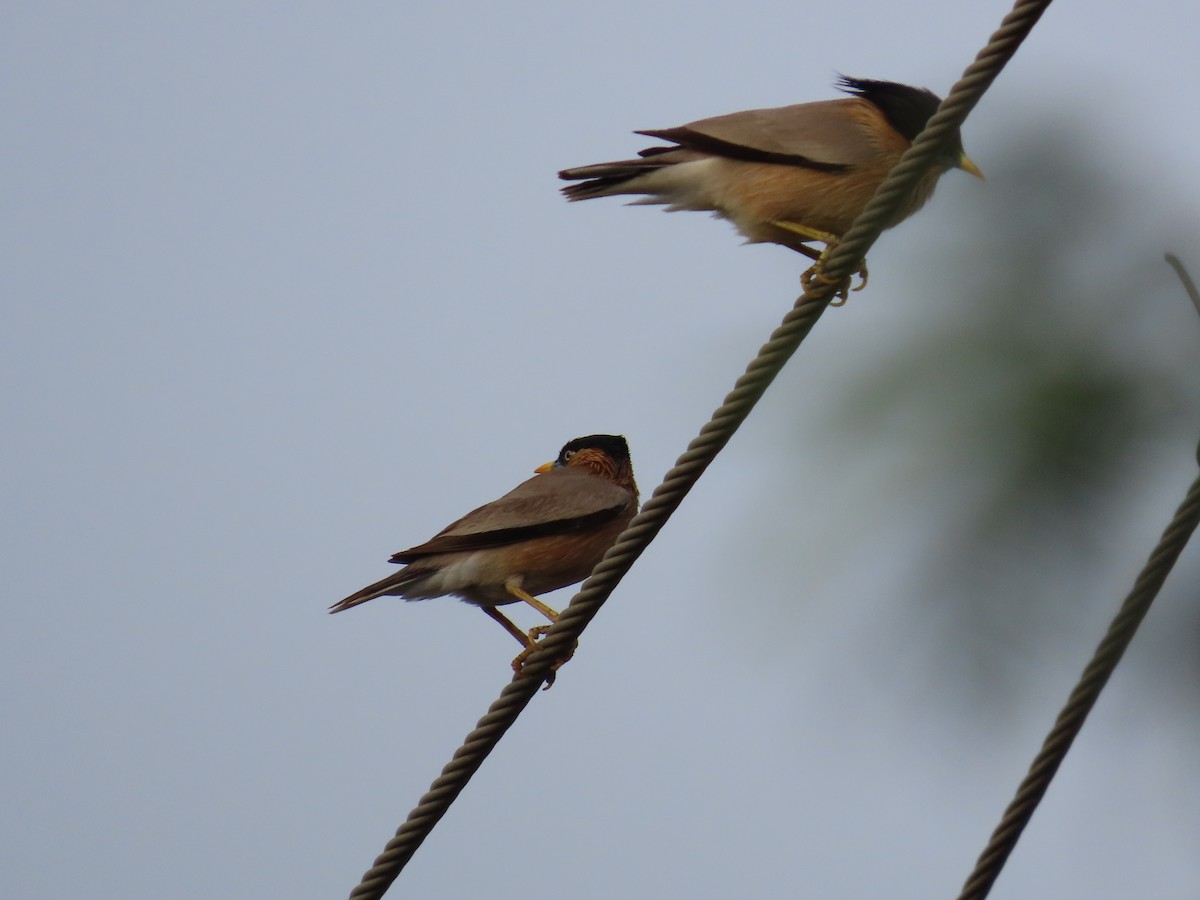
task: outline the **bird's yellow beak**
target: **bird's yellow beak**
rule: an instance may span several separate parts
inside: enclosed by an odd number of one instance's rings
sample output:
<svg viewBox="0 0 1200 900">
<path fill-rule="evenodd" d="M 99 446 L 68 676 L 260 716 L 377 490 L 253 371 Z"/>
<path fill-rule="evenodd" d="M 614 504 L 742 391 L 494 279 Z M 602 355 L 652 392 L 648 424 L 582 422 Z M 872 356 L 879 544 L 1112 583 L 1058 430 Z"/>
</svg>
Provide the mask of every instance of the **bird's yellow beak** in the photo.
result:
<svg viewBox="0 0 1200 900">
<path fill-rule="evenodd" d="M 539 466 L 533 471 L 538 474 L 544 474 L 550 471 L 554 468 L 554 462 L 552 461 Z"/>
<path fill-rule="evenodd" d="M 974 162 L 964 153 L 960 157 L 957 167 L 970 174 L 982 180 L 986 180 L 984 175 Z"/>
</svg>

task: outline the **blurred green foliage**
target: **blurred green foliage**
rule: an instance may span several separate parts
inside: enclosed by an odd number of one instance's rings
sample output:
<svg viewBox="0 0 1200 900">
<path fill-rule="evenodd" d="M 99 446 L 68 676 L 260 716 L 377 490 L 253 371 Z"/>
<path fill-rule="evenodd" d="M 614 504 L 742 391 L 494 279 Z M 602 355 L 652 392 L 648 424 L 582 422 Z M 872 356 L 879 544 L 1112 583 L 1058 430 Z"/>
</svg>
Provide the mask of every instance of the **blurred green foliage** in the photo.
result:
<svg viewBox="0 0 1200 900">
<path fill-rule="evenodd" d="M 1124 596 L 1195 472 L 1195 447 L 1200 435 L 1200 320 L 1162 254 L 1172 249 L 1197 273 L 1200 257 L 1193 233 L 1176 227 L 1187 216 L 1158 202 L 1153 169 L 1131 170 L 1091 155 L 1083 137 L 1064 127 L 1044 125 L 989 153 L 987 185 L 966 206 L 936 211 L 946 219 L 942 241 L 928 242 L 910 259 L 919 295 L 900 296 L 896 285 L 877 281 L 850 304 L 903 303 L 907 318 L 888 334 L 882 352 L 865 353 L 822 394 L 816 428 L 807 409 L 796 441 L 821 444 L 837 465 L 833 477 L 860 487 L 838 498 L 847 506 L 824 520 L 864 535 L 839 561 L 849 570 L 882 566 L 894 572 L 896 618 L 917 624 L 903 639 L 927 642 L 919 651 L 949 667 L 938 674 L 966 675 L 976 691 L 1013 693 L 1031 657 L 1050 656 L 1067 629 L 1083 630 L 1090 643 Z M 1160 613 L 1180 624 L 1162 638 L 1176 643 L 1162 651 L 1188 663 L 1192 691 L 1200 675 L 1200 594 L 1194 557 L 1186 556 L 1167 587 L 1185 599 Z M 889 546 L 910 549 L 913 529 L 923 533 L 921 559 L 902 565 L 889 558 Z"/>
</svg>

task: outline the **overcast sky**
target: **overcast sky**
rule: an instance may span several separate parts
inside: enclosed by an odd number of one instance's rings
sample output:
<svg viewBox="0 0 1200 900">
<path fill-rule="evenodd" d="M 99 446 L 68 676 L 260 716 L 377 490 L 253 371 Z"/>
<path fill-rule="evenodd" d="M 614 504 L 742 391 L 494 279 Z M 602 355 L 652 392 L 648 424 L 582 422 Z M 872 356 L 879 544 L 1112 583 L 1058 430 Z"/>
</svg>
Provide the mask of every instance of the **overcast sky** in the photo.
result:
<svg viewBox="0 0 1200 900">
<path fill-rule="evenodd" d="M 802 261 L 778 247 L 745 247 L 727 223 L 603 201 L 567 205 L 558 195 L 557 169 L 629 156 L 646 142 L 629 133 L 736 110 L 829 98 L 836 71 L 948 90 L 1008 10 L 1005 3 L 556 3 L 5 3 L 0 30 L 3 214 L 0 351 L 7 617 L 0 639 L 3 710 L 0 896 L 329 898 L 346 895 L 507 680 L 514 643 L 479 612 L 449 599 L 417 604 L 381 600 L 331 619 L 325 607 L 388 572 L 387 557 L 514 486 L 577 434 L 625 433 L 645 496 L 680 454 L 793 301 Z M 745 536 L 764 523 L 751 502 L 775 485 L 780 416 L 804 422 L 811 394 L 837 391 L 837 366 L 913 324 L 922 299 L 904 254 L 935 243 L 986 192 L 1014 189 L 950 172 L 927 209 L 875 248 L 870 289 L 831 313 L 600 615 L 553 690 L 538 696 L 400 877 L 392 895 L 423 898 L 800 897 L 954 897 L 1103 627 L 1102 614 L 1060 651 L 1044 692 L 1001 725 L 967 726 L 924 694 L 925 674 L 864 664 L 854 642 L 875 613 L 837 593 L 847 576 L 815 569 L 757 576 L 765 549 Z M 1003 171 L 994 149 L 1030 120 L 1052 118 L 1143 177 L 1142 209 L 1200 210 L 1197 3 L 1056 4 L 967 122 L 963 142 L 983 171 Z M 1118 676 L 992 896 L 1193 900 L 1200 891 L 1200 770 L 1196 730 L 1153 719 L 1153 703 Z M 1117 603 L 1192 475 L 1185 452 L 1129 551 Z M 795 517 L 768 548 L 777 565 L 829 521 L 797 495 Z M 823 591 L 781 629 L 767 595 L 804 590 L 809 576 Z M 1195 229 L 1174 247 L 1200 276 Z M 839 515 L 833 542 L 853 545 L 852 517 Z"/>
</svg>

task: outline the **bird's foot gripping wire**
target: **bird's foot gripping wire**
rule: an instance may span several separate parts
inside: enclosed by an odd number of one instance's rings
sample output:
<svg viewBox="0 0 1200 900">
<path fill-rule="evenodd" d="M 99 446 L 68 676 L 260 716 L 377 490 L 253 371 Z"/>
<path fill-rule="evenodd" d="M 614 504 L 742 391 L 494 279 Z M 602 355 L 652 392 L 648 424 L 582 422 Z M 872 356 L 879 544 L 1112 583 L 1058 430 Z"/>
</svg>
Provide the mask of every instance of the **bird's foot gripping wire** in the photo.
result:
<svg viewBox="0 0 1200 900">
<path fill-rule="evenodd" d="M 855 273 L 861 280 L 857 285 L 853 285 L 853 277 L 848 277 L 837 283 L 823 274 L 823 263 L 829 248 L 818 261 L 801 275 L 801 283 L 803 291 L 807 292 L 811 290 L 815 282 L 826 285 L 836 285 L 835 298 L 829 305 L 836 306 L 841 306 L 845 304 L 851 291 L 856 292 L 863 290 L 867 285 L 869 277 L 868 269 L 864 263 Z"/>
<path fill-rule="evenodd" d="M 825 243 L 828 247 L 837 241 L 838 235 L 819 229 L 788 220 L 777 219 L 770 222 L 774 226 L 799 236 L 804 241 L 819 241 Z M 810 248 L 804 247 L 802 243 L 797 249 L 801 252 L 812 257 L 815 252 Z M 793 246 L 789 241 L 788 246 Z"/>
<path fill-rule="evenodd" d="M 519 636 L 513 632 L 526 647 L 513 661 L 511 666 L 516 676 L 522 676 L 524 665 L 528 658 L 538 647 L 538 639 L 550 629 L 550 625 L 532 627 L 528 633 Z M 525 602 L 541 613 L 553 623 L 557 621 L 560 614 L 521 588 L 517 579 L 511 579 L 504 585 L 507 592 Z M 554 663 L 548 676 L 543 690 L 548 690 L 555 681 L 557 670 L 573 656 L 577 645 L 577 641 L 565 656 Z"/>
<path fill-rule="evenodd" d="M 512 666 L 515 676 L 520 677 L 523 673 L 523 667 L 528 658 L 538 647 L 538 640 L 551 629 L 551 625 L 542 625 L 530 629 L 527 635 L 527 647 L 512 661 Z M 548 690 L 554 683 L 558 669 L 572 658 L 578 645 L 576 641 L 566 656 L 562 657 L 554 663 L 547 678 L 543 690 Z"/>
<path fill-rule="evenodd" d="M 826 285 L 836 285 L 835 299 L 830 305 L 841 306 L 847 301 L 849 292 L 864 290 L 869 279 L 865 261 L 856 274 L 862 279 L 857 286 L 853 286 L 851 277 L 836 283 L 823 274 L 823 269 L 830 252 L 839 239 L 838 235 L 788 220 L 776 220 L 771 223 L 779 228 L 799 236 L 804 241 L 819 241 L 825 243 L 825 248 L 818 252 L 802 243 L 787 244 L 793 249 L 815 260 L 814 264 L 801 275 L 802 288 L 806 292 L 810 290 L 815 282 Z"/>
</svg>

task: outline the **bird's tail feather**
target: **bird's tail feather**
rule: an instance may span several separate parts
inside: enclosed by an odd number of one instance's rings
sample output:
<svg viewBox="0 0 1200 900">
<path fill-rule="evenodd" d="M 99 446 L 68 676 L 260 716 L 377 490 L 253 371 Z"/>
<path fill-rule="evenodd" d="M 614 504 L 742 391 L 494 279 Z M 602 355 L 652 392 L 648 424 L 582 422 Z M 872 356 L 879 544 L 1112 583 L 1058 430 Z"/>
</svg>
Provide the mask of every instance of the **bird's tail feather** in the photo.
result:
<svg viewBox="0 0 1200 900">
<path fill-rule="evenodd" d="M 652 157 L 612 162 L 565 169 L 558 173 L 560 179 L 580 182 L 562 188 L 562 192 L 568 200 L 581 200 L 596 197 L 641 192 L 635 189 L 622 189 L 629 181 L 647 173 L 662 168 L 671 163 Z"/>
<path fill-rule="evenodd" d="M 334 604 L 329 609 L 330 613 L 340 612 L 381 596 L 394 595 L 403 596 L 404 588 L 421 575 L 406 568 L 362 589 Z"/>
</svg>

